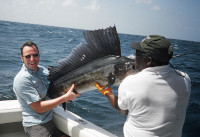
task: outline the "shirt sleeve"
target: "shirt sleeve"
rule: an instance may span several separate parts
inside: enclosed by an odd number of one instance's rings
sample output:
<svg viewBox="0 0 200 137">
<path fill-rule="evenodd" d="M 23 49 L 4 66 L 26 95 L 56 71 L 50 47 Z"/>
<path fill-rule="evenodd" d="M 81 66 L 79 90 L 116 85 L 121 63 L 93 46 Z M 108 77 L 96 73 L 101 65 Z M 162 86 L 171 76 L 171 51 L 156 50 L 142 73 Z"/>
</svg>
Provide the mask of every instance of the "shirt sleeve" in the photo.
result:
<svg viewBox="0 0 200 137">
<path fill-rule="evenodd" d="M 17 96 L 18 96 L 22 99 L 28 104 L 30 104 L 34 102 L 36 102 L 40 100 L 41 100 L 41 99 L 36 89 L 33 84 L 30 80 L 24 78 L 24 79 L 19 80 L 15 81 L 14 85 L 14 89 Z"/>
<path fill-rule="evenodd" d="M 119 85 L 118 94 L 118 106 L 123 110 L 128 110 L 127 102 L 127 98 L 125 88 L 122 87 L 124 86 L 123 83 L 121 83 L 120 87 Z"/>
</svg>

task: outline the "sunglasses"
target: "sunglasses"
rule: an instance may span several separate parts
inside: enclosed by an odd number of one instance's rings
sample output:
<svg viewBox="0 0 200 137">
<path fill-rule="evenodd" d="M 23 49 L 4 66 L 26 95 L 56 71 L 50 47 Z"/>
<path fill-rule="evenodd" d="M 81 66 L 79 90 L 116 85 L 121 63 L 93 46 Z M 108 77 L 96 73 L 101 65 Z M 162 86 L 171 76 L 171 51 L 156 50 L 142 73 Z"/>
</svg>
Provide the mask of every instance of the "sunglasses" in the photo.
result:
<svg viewBox="0 0 200 137">
<path fill-rule="evenodd" d="M 38 53 L 36 54 L 23 56 L 24 57 L 27 59 L 31 58 L 31 56 L 36 57 L 38 57 L 39 54 Z"/>
</svg>

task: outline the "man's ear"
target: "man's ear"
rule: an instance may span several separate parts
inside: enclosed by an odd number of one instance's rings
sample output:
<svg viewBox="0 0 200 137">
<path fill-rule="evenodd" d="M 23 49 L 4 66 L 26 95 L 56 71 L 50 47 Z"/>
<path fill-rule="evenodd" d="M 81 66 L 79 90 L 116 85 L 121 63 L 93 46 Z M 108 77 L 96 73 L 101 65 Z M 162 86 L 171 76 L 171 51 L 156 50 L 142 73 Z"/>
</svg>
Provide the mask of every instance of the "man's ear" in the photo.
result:
<svg viewBox="0 0 200 137">
<path fill-rule="evenodd" d="M 152 63 L 152 59 L 153 58 L 149 57 L 147 59 L 147 66 L 150 67 Z"/>
<path fill-rule="evenodd" d="M 25 62 L 23 60 L 23 56 L 21 56 L 22 63 L 23 62 Z"/>
</svg>

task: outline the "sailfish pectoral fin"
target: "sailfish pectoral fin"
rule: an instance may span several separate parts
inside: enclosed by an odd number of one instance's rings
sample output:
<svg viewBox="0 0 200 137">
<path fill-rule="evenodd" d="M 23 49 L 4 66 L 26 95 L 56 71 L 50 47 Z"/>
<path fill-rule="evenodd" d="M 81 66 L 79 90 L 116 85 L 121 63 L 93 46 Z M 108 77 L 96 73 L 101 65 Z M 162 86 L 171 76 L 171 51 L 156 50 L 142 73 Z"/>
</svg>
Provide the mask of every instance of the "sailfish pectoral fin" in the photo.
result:
<svg viewBox="0 0 200 137">
<path fill-rule="evenodd" d="M 104 89 L 105 89 L 111 86 L 115 83 L 116 77 L 114 74 L 110 73 L 108 77 L 108 84 L 106 85 Z"/>
</svg>

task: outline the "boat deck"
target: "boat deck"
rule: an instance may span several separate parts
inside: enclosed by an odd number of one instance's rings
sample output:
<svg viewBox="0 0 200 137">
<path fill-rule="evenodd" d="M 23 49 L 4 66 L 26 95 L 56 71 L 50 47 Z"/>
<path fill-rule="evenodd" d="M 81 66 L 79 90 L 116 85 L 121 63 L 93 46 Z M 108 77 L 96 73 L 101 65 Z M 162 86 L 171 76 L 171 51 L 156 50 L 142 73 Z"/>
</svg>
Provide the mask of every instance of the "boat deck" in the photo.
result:
<svg viewBox="0 0 200 137">
<path fill-rule="evenodd" d="M 24 134 L 24 130 L 21 122 L 16 122 L 12 123 L 0 124 L 0 134 L 1 132 L 0 136 L 3 137 L 27 137 L 25 133 Z"/>
</svg>

